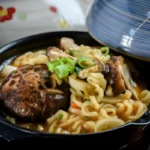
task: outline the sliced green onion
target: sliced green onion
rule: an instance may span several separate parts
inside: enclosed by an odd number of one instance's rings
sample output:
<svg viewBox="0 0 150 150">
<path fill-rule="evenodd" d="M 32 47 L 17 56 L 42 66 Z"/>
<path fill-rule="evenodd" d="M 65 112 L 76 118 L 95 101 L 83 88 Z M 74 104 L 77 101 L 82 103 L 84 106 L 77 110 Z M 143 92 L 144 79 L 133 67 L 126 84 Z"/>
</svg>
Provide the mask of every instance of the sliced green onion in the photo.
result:
<svg viewBox="0 0 150 150">
<path fill-rule="evenodd" d="M 72 59 L 64 57 L 65 58 L 61 58 L 61 60 L 64 64 L 68 64 L 68 63 L 72 66 L 74 66 L 74 61 Z"/>
<path fill-rule="evenodd" d="M 67 68 L 70 73 L 73 73 L 74 71 L 75 66 L 74 61 L 68 58 L 62 58 L 62 62 L 66 65 Z"/>
<path fill-rule="evenodd" d="M 61 61 L 57 61 L 53 62 L 49 62 L 48 64 L 48 67 L 51 72 L 54 72 L 55 68 L 62 63 L 59 62 Z"/>
<path fill-rule="evenodd" d="M 104 56 L 105 54 L 105 56 L 109 54 L 109 47 L 101 47 L 100 49 L 103 53 Z"/>
<path fill-rule="evenodd" d="M 79 72 L 83 69 L 78 68 L 80 67 L 75 67 L 74 73 L 75 72 L 78 76 Z"/>
<path fill-rule="evenodd" d="M 83 56 L 84 57 L 80 57 L 77 62 L 77 63 L 80 67 L 84 69 L 87 68 L 88 68 L 94 65 L 94 63 L 92 59 L 88 58 Z"/>
<path fill-rule="evenodd" d="M 71 50 L 71 53 L 74 57 L 79 58 L 83 55 L 81 51 L 77 50 Z"/>
<path fill-rule="evenodd" d="M 63 78 L 68 76 L 69 72 L 67 68 L 64 64 L 62 64 L 60 65 L 55 68 L 55 73 L 60 77 L 58 78 Z"/>
<path fill-rule="evenodd" d="M 75 66 L 74 61 L 69 58 L 58 58 L 57 60 L 53 62 L 49 62 L 48 65 L 48 69 L 52 72 L 56 73 L 57 74 L 59 78 L 63 78 L 68 76 L 70 74 L 68 73 L 73 73 L 75 68 Z"/>
<path fill-rule="evenodd" d="M 71 64 L 66 64 L 66 67 L 70 73 L 73 73 L 74 71 L 74 66 L 69 65 Z"/>
<path fill-rule="evenodd" d="M 63 118 L 63 114 L 58 114 L 57 119 L 60 120 Z"/>
</svg>

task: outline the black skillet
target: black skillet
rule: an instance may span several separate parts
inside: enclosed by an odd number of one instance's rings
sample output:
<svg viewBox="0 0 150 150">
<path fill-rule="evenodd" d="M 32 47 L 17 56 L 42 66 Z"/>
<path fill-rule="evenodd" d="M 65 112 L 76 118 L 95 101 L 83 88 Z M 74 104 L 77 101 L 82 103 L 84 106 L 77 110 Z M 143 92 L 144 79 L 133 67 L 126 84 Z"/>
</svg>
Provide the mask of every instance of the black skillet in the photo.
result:
<svg viewBox="0 0 150 150">
<path fill-rule="evenodd" d="M 134 122 L 127 124 L 116 129 L 114 129 L 100 133 L 85 134 L 77 135 L 62 135 L 49 133 L 45 133 L 33 131 L 23 128 L 17 126 L 11 123 L 4 119 L 2 115 L 0 115 L 0 134 L 3 139 L 10 143 L 16 143 L 14 142 L 25 143 L 39 143 L 56 144 L 57 145 L 69 143 L 74 145 L 79 144 L 98 144 L 100 147 L 103 146 L 106 148 L 119 148 L 124 147 L 134 142 L 139 140 L 144 134 L 150 126 L 150 109 L 140 119 Z M 59 46 L 59 41 L 61 37 L 69 37 L 74 39 L 76 43 L 88 45 L 92 46 L 99 45 L 88 33 L 84 32 L 75 32 L 69 31 L 67 32 L 52 32 L 35 35 L 23 38 L 16 41 L 10 43 L 0 48 L 0 70 L 6 64 L 8 64 L 14 57 L 24 53 L 28 51 L 42 48 L 46 48 L 49 46 Z M 148 88 L 150 89 L 150 82 L 149 77 L 150 79 L 149 67 L 150 63 L 134 59 L 136 58 L 128 58 L 134 62 L 136 66 L 139 70 L 141 74 L 141 79 L 146 83 Z M 113 52 L 117 55 L 120 53 Z M 127 57 L 129 56 L 124 56 Z"/>
</svg>

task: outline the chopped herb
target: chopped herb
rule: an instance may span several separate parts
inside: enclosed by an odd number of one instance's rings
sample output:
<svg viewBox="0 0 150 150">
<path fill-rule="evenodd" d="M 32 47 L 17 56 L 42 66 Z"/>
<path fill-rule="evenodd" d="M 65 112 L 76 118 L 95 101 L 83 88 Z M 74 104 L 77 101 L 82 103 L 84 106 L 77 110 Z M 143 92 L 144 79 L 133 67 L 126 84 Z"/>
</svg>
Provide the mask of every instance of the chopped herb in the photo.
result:
<svg viewBox="0 0 150 150">
<path fill-rule="evenodd" d="M 102 52 L 104 56 L 105 54 L 105 56 L 109 54 L 109 47 L 101 47 L 100 49 Z"/>
<path fill-rule="evenodd" d="M 59 60 L 59 58 L 57 61 L 51 62 L 48 63 L 48 67 L 51 72 L 54 72 L 56 67 L 60 65 L 61 63 Z"/>
<path fill-rule="evenodd" d="M 63 114 L 59 114 L 57 117 L 58 120 L 61 120 L 63 118 Z"/>
<path fill-rule="evenodd" d="M 75 70 L 74 70 L 77 75 L 79 74 L 79 72 L 83 69 L 78 68 L 80 67 L 75 67 Z"/>
<path fill-rule="evenodd" d="M 58 66 L 55 68 L 55 73 L 61 78 L 67 77 L 68 75 L 68 71 L 67 67 L 63 64 Z"/>
<path fill-rule="evenodd" d="M 49 62 L 48 65 L 48 69 L 52 72 L 56 73 L 59 77 L 60 78 L 64 78 L 68 76 L 70 74 L 68 73 L 73 73 L 75 68 L 75 66 L 74 61 L 69 58 L 58 58 L 58 59 L 52 62 Z"/>
<path fill-rule="evenodd" d="M 83 56 L 84 57 L 80 57 L 77 62 L 77 64 L 80 66 L 78 67 L 84 68 L 82 69 L 88 68 L 94 65 L 94 63 L 92 59 L 88 58 Z"/>
<path fill-rule="evenodd" d="M 69 58 L 64 58 L 66 57 L 62 58 L 61 59 L 62 63 L 66 64 L 67 67 L 70 72 L 73 73 L 74 71 L 74 69 L 75 65 L 73 60 Z"/>
</svg>

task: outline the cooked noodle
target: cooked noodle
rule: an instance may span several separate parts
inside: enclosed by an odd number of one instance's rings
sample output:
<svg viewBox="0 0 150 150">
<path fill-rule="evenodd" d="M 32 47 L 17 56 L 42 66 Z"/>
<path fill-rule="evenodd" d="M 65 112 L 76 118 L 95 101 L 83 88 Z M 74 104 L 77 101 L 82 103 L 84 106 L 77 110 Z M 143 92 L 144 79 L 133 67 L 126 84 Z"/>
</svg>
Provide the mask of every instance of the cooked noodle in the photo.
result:
<svg viewBox="0 0 150 150">
<path fill-rule="evenodd" d="M 87 74 L 85 79 L 78 78 L 78 76 L 74 73 L 68 76 L 68 83 L 69 81 L 71 95 L 70 96 L 70 106 L 68 110 L 69 111 L 59 110 L 54 115 L 47 119 L 46 124 L 38 124 L 35 129 L 41 131 L 46 131 L 55 133 L 68 134 L 75 134 L 96 132 L 100 132 L 121 126 L 131 121 L 134 121 L 138 119 L 147 111 L 147 107 L 150 102 L 150 91 L 146 90 L 141 91 L 139 98 L 139 100 L 135 100 L 130 89 L 126 89 L 124 93 L 121 93 L 117 95 L 114 95 L 112 86 L 108 84 L 103 73 L 101 72 L 91 72 Z M 12 64 L 12 66 L 18 67 L 23 65 L 29 63 L 33 65 L 38 64 L 47 64 L 48 60 L 45 50 L 35 52 L 28 52 L 21 56 L 16 59 Z M 97 48 L 92 48 L 88 46 L 80 45 L 82 46 L 78 46 L 76 50 L 80 50 L 84 56 L 96 60 L 101 61 L 105 64 L 112 57 L 109 55 L 103 55 L 101 51 Z M 27 128 L 31 128 L 29 124 L 18 124 Z M 61 114 L 63 119 L 59 120 L 57 117 Z M 76 107 L 72 107 L 72 104 L 76 105 Z"/>
</svg>

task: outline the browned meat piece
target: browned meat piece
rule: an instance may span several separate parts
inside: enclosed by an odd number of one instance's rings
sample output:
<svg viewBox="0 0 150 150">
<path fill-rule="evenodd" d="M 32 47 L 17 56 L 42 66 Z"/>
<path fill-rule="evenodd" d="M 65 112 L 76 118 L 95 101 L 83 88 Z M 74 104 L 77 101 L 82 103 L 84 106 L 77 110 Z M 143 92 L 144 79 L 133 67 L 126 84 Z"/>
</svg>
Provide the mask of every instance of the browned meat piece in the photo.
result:
<svg viewBox="0 0 150 150">
<path fill-rule="evenodd" d="M 110 71 L 106 73 L 106 78 L 108 82 L 108 84 L 110 84 L 111 85 L 113 89 L 113 93 L 115 94 L 119 94 L 125 91 L 126 88 L 125 85 L 124 79 L 122 77 L 121 70 L 120 70 L 124 60 L 123 57 L 119 56 L 112 56 L 112 58 L 105 64 L 108 66 L 109 70 Z"/>
<path fill-rule="evenodd" d="M 112 85 L 114 95 L 115 94 L 119 94 L 123 92 L 127 89 L 128 89 L 132 92 L 132 96 L 137 100 L 138 100 L 138 96 L 136 91 L 135 88 L 137 86 L 135 82 L 133 80 L 128 66 L 127 63 L 124 63 L 124 58 L 121 56 L 112 56 L 112 58 L 108 61 L 106 65 L 108 66 L 109 70 L 106 74 L 106 78 L 108 82 L 108 84 Z"/>
<path fill-rule="evenodd" d="M 2 103 L 5 109 L 10 113 L 15 116 L 26 120 L 35 121 L 44 120 L 54 114 L 57 110 L 62 109 L 67 110 L 69 106 L 69 89 L 65 83 L 64 82 L 62 86 L 58 86 L 53 78 L 50 78 L 50 73 L 48 70 L 46 65 L 39 65 L 33 66 L 28 64 L 23 66 L 12 72 L 9 76 L 5 78 L 0 86 L 0 100 Z"/>
<path fill-rule="evenodd" d="M 62 39 L 61 37 L 60 44 L 61 49 L 66 50 L 64 51 L 69 50 L 75 49 L 79 46 L 76 44 L 75 44 L 74 40 L 70 38 L 66 37 L 63 37 Z"/>
<path fill-rule="evenodd" d="M 52 46 L 54 47 L 48 47 L 47 52 L 46 50 L 46 55 L 47 55 L 49 60 L 52 61 L 54 61 L 58 58 L 63 58 L 64 57 L 69 58 L 75 61 L 74 62 L 78 61 L 77 60 L 77 58 L 70 56 L 72 55 L 67 54 L 61 50 L 56 47 Z"/>
</svg>

